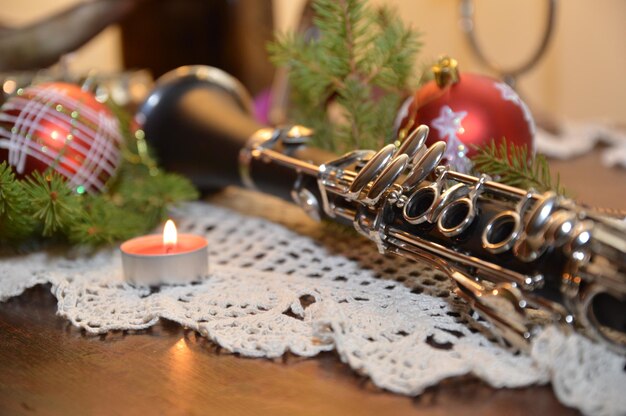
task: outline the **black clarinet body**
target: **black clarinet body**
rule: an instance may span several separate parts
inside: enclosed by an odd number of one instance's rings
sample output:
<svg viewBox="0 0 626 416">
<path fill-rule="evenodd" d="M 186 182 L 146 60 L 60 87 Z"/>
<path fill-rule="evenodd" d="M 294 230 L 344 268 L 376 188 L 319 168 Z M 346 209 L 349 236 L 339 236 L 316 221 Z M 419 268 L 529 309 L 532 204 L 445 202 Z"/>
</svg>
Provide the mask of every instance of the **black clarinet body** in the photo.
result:
<svg viewBox="0 0 626 416">
<path fill-rule="evenodd" d="M 204 192 L 230 185 L 252 188 L 298 204 L 314 219 L 324 218 L 350 225 L 377 245 L 380 252 L 396 254 L 429 263 L 447 273 L 456 285 L 455 293 L 468 301 L 477 312 L 490 321 L 496 333 L 508 344 L 524 350 L 537 330 L 536 316 L 539 311 L 545 321 L 578 330 L 623 352 L 626 329 L 626 240 L 624 227 L 617 222 L 600 216 L 554 193 L 538 193 L 501 184 L 484 175 L 477 177 L 456 172 L 440 164 L 446 145 L 440 142 L 428 148 L 424 144 L 429 131 L 425 125 L 418 128 L 398 146 L 391 144 L 377 151 L 358 150 L 339 156 L 308 146 L 307 141 L 314 132 L 302 126 L 275 128 L 264 127 L 253 121 L 249 96 L 235 79 L 214 68 L 204 67 L 184 67 L 163 76 L 139 113 L 147 139 L 156 148 L 160 162 L 167 169 L 186 175 Z"/>
<path fill-rule="evenodd" d="M 239 164 L 240 153 L 253 135 L 265 127 L 253 120 L 251 98 L 239 82 L 218 69 L 205 66 L 181 67 L 159 79 L 159 84 L 140 109 L 138 118 L 148 139 L 158 153 L 159 162 L 165 169 L 183 174 L 190 179 L 199 190 L 206 192 L 216 190 L 230 185 L 244 186 Z M 273 163 L 265 163 L 255 159 L 250 161 L 250 169 L 256 186 L 260 191 L 288 200 L 297 175 L 292 169 Z M 314 163 L 322 163 L 334 157 L 334 155 L 311 148 L 302 143 L 285 146 L 279 140 L 275 144 L 277 151 L 289 156 Z"/>
</svg>

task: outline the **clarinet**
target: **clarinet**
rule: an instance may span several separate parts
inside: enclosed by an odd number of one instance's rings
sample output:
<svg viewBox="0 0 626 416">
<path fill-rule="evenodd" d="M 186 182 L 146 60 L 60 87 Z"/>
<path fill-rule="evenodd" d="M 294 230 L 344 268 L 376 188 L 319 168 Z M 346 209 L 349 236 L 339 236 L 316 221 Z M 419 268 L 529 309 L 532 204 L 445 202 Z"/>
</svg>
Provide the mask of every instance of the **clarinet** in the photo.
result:
<svg viewBox="0 0 626 416">
<path fill-rule="evenodd" d="M 147 137 L 156 150 L 164 168 L 184 174 L 203 191 L 234 185 L 258 190 L 295 203 L 315 220 L 326 219 L 353 226 L 357 232 L 375 243 L 380 253 L 390 253 L 427 263 L 445 272 L 454 283 L 454 292 L 487 321 L 498 339 L 515 349 L 526 350 L 542 324 L 551 323 L 579 332 L 622 353 L 626 353 L 626 228 L 623 222 L 607 217 L 552 192 L 542 193 L 501 184 L 484 175 L 477 177 L 454 171 L 440 163 L 446 147 L 443 141 L 426 148 L 427 126 L 418 127 L 398 145 L 390 144 L 379 150 L 354 150 L 340 157 L 307 145 L 313 131 L 298 125 L 274 128 L 261 126 L 251 117 L 249 96 L 238 81 L 215 67 L 193 66 L 180 68 L 162 76 L 137 115 Z"/>
</svg>

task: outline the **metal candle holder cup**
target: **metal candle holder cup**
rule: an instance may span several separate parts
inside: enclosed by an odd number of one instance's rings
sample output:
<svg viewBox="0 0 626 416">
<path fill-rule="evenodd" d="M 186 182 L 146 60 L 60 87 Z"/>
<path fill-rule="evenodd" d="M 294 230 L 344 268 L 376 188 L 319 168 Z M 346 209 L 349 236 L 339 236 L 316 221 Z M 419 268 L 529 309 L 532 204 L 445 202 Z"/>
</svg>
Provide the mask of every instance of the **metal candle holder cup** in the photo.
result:
<svg viewBox="0 0 626 416">
<path fill-rule="evenodd" d="M 178 235 L 179 240 L 178 247 L 175 251 L 168 252 L 164 247 L 162 253 L 153 253 L 145 249 L 163 246 L 162 235 L 151 235 L 139 237 L 126 241 L 120 246 L 124 275 L 126 280 L 136 284 L 148 286 L 163 284 L 184 284 L 203 279 L 208 273 L 208 242 L 202 237 L 189 234 Z"/>
</svg>

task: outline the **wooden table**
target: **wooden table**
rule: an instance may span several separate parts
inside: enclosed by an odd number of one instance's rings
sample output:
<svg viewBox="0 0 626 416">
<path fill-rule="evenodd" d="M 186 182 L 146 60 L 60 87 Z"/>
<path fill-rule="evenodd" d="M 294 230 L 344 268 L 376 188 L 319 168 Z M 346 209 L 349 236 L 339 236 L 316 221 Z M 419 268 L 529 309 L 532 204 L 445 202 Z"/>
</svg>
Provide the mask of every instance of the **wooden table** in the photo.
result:
<svg viewBox="0 0 626 416">
<path fill-rule="evenodd" d="M 56 302 L 47 287 L 38 287 L 0 305 L 0 415 L 109 415 L 113 414 L 140 415 L 169 414 L 270 415 L 382 415 L 417 414 L 421 415 L 468 414 L 492 415 L 553 414 L 578 414 L 558 403 L 549 386 L 495 390 L 474 379 L 466 378 L 447 381 L 416 398 L 401 396 L 382 391 L 341 363 L 334 353 L 325 353 L 311 359 L 288 356 L 275 360 L 242 358 L 228 353 L 195 333 L 171 322 L 163 321 L 149 330 L 131 333 L 115 332 L 100 336 L 86 335 L 55 314 Z M 582 200 L 591 204 L 626 209 L 626 171 L 600 168 L 598 151 L 573 161 L 553 163 L 553 167 L 561 173 L 564 184 Z M 237 192 L 230 191 L 212 197 L 215 202 L 240 208 L 251 204 L 232 198 Z M 262 212 L 262 205 L 252 209 Z"/>
</svg>

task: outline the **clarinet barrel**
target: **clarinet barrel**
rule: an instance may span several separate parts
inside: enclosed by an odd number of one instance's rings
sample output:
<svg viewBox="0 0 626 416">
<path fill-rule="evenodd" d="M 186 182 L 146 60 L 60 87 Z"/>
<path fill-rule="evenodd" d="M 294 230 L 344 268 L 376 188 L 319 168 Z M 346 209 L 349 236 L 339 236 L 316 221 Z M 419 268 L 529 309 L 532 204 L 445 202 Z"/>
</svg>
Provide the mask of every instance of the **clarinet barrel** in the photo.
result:
<svg viewBox="0 0 626 416">
<path fill-rule="evenodd" d="M 245 180 L 254 175 L 254 187 L 259 190 L 291 201 L 290 193 L 298 173 L 281 165 L 250 160 L 250 174 L 242 173 L 240 167 L 241 152 L 256 135 L 259 140 L 266 139 L 263 134 L 270 134 L 275 130 L 266 128 L 254 120 L 252 113 L 252 102 L 246 90 L 235 78 L 216 68 L 205 66 L 189 66 L 176 69 L 160 77 L 155 88 L 140 108 L 138 118 L 149 142 L 156 151 L 160 165 L 166 169 L 186 176 L 202 191 L 211 191 L 230 185 L 251 187 Z M 283 140 L 276 143 L 276 150 L 293 157 L 319 164 L 336 156 L 304 145 L 305 136 L 286 145 Z"/>
</svg>

